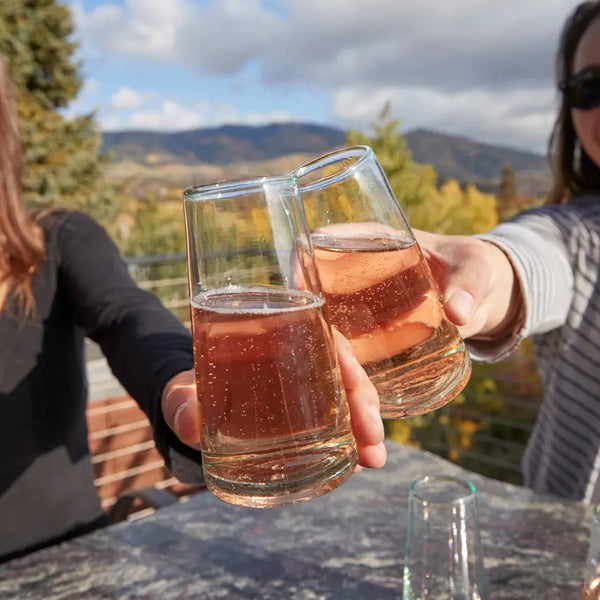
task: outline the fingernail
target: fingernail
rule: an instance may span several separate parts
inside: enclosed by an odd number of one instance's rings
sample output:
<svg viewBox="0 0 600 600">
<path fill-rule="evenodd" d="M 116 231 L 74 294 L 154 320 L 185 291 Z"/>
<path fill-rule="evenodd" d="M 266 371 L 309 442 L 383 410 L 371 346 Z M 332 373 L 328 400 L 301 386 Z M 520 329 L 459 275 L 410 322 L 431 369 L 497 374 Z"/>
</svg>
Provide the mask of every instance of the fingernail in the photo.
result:
<svg viewBox="0 0 600 600">
<path fill-rule="evenodd" d="M 368 410 L 368 417 L 371 422 L 375 424 L 380 435 L 383 437 L 385 433 L 383 422 L 381 418 L 379 408 L 375 406 L 371 406 Z"/>
<path fill-rule="evenodd" d="M 472 315 L 474 302 L 472 295 L 468 291 L 458 289 L 451 295 L 446 304 L 451 310 L 465 322 L 469 321 Z"/>
<path fill-rule="evenodd" d="M 175 430 L 175 432 L 179 437 L 180 433 L 180 427 L 179 422 L 182 414 L 189 406 L 187 402 L 183 402 L 183 403 L 179 405 L 175 413 L 173 422 Z"/>
</svg>

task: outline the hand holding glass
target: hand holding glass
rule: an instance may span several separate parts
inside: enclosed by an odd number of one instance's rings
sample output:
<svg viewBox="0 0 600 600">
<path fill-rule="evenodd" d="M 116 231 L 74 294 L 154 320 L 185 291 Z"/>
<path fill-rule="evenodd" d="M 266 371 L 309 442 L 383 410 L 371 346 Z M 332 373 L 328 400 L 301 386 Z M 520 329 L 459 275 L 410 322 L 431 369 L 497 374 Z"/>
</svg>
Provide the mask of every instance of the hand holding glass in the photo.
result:
<svg viewBox="0 0 600 600">
<path fill-rule="evenodd" d="M 468 353 L 456 327 L 445 315 L 441 294 L 404 215 L 372 150 L 365 146 L 357 146 L 328 154 L 300 168 L 296 172 L 314 247 L 316 263 L 326 300 L 326 310 L 330 321 L 351 343 L 356 355 L 380 394 L 382 417 L 396 418 L 425 413 L 441 406 L 458 394 L 468 381 L 471 369 Z"/>
<path fill-rule="evenodd" d="M 196 380 L 200 409 L 201 441 L 205 478 L 208 488 L 218 497 L 230 503 L 256 507 L 274 506 L 313 498 L 332 490 L 349 476 L 356 461 L 356 449 L 350 426 L 349 411 L 335 354 L 330 327 L 324 318 L 324 302 L 313 261 L 313 254 L 294 178 L 274 177 L 237 182 L 228 182 L 186 189 L 184 197 Z"/>
</svg>

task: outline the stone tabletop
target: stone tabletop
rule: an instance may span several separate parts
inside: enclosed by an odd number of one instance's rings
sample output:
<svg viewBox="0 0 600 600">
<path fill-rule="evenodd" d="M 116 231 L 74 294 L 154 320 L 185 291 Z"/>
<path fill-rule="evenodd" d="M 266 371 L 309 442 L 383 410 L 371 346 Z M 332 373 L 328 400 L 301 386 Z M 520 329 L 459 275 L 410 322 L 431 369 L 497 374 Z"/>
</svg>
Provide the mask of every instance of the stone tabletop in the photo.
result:
<svg viewBox="0 0 600 600">
<path fill-rule="evenodd" d="M 426 452 L 388 442 L 388 466 L 378 471 L 363 470 L 334 491 L 316 500 L 279 508 L 258 510 L 231 506 L 206 493 L 134 521 L 118 524 L 0 566 L 0 598 L 59 600 L 133 599 L 320 600 L 397 599 L 401 597 L 403 557 L 406 531 L 408 486 L 412 480 L 427 473 L 466 476 L 477 486 L 484 560 L 490 587 L 490 600 L 563 600 L 580 599 L 592 508 L 582 504 L 534 494 L 529 490 L 478 476 Z"/>
</svg>

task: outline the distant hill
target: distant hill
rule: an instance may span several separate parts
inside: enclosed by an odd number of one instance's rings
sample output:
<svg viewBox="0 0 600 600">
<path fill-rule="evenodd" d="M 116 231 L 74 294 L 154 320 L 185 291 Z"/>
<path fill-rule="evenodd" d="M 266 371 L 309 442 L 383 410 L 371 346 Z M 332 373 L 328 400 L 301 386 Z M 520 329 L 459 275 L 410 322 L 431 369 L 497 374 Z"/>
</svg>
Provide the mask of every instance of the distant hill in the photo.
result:
<svg viewBox="0 0 600 600">
<path fill-rule="evenodd" d="M 325 152 L 344 143 L 345 133 L 341 130 L 317 125 L 293 123 L 259 126 L 245 126 L 229 125 L 220 127 L 170 133 L 142 131 L 108 132 L 103 135 L 103 148 L 111 151 L 116 159 L 128 159 L 144 162 L 149 154 L 157 155 L 161 162 L 168 160 L 188 163 L 199 162 L 222 165 L 245 161 L 257 161 L 270 159 L 285 155 L 302 153 L 315 154 Z"/>
<path fill-rule="evenodd" d="M 462 137 L 449 135 L 422 129 L 418 129 L 406 134 L 407 143 L 415 162 L 433 165 L 440 180 L 455 179 L 463 183 L 472 182 L 485 189 L 495 186 L 504 167 L 509 165 L 517 175 L 517 182 L 528 178 L 538 186 L 543 186 L 543 179 L 548 180 L 546 158 L 541 155 L 505 147 L 481 143 Z"/>
<path fill-rule="evenodd" d="M 318 155 L 345 144 L 345 131 L 325 126 L 297 123 L 283 123 L 260 126 L 244 126 L 232 125 L 171 133 L 140 131 L 109 132 L 103 135 L 103 149 L 112 152 L 115 161 L 127 160 L 145 164 L 196 164 L 229 165 L 234 163 L 266 161 L 293 154 Z M 520 191 L 529 195 L 544 193 L 549 180 L 545 158 L 538 154 L 477 142 L 461 137 L 420 129 L 405 134 L 415 162 L 433 165 L 441 181 L 453 178 L 464 184 L 471 182 L 486 190 L 495 191 L 503 166 L 509 165 L 513 168 Z"/>
</svg>

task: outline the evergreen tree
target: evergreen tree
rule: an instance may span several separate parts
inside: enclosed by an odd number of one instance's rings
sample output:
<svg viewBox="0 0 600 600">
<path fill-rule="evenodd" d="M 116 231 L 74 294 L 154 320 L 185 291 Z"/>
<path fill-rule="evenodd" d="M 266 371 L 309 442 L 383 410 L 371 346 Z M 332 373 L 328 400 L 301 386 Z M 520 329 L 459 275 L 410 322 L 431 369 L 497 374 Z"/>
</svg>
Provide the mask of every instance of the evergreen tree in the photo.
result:
<svg viewBox="0 0 600 600">
<path fill-rule="evenodd" d="M 411 221 L 411 213 L 416 208 L 436 195 L 436 184 L 437 176 L 433 168 L 428 165 L 418 165 L 413 162 L 411 153 L 407 146 L 406 140 L 399 130 L 400 121 L 391 117 L 391 104 L 387 102 L 380 113 L 376 122 L 372 124 L 373 135 L 369 136 L 356 131 L 350 131 L 347 135 L 347 141 L 349 145 L 362 144 L 369 145 L 374 151 L 385 172 L 391 187 L 398 201 L 412 225 L 419 228 L 419 225 Z"/>
<path fill-rule="evenodd" d="M 399 121 L 391 118 L 391 105 L 386 102 L 376 122 L 372 125 L 373 133 L 372 137 L 356 131 L 348 132 L 347 139 L 348 144 L 364 144 L 372 147 L 385 172 L 391 187 L 409 222 L 412 227 L 438 233 L 449 233 L 466 234 L 483 232 L 496 224 L 497 220 L 494 197 L 480 193 L 474 186 L 468 186 L 464 192 L 456 181 L 448 181 L 438 190 L 436 172 L 431 165 L 420 165 L 414 162 L 405 138 L 399 131 Z"/>
<path fill-rule="evenodd" d="M 517 212 L 520 207 L 520 199 L 518 194 L 515 179 L 514 172 L 511 166 L 507 165 L 502 170 L 497 196 L 497 209 L 500 220 L 505 220 Z"/>
<path fill-rule="evenodd" d="M 55 0 L 1 0 L 0 5 L 0 55 L 7 63 L 15 86 L 25 163 L 24 197 L 30 208 L 65 206 L 85 211 L 106 224 L 116 211 L 112 201 L 114 190 L 102 180 L 102 174 L 107 158 L 100 154 L 101 138 L 92 114 L 68 120 L 61 112 L 76 96 L 81 87 L 80 64 L 73 59 L 77 46 L 71 39 L 74 29 L 70 10 Z"/>
</svg>

